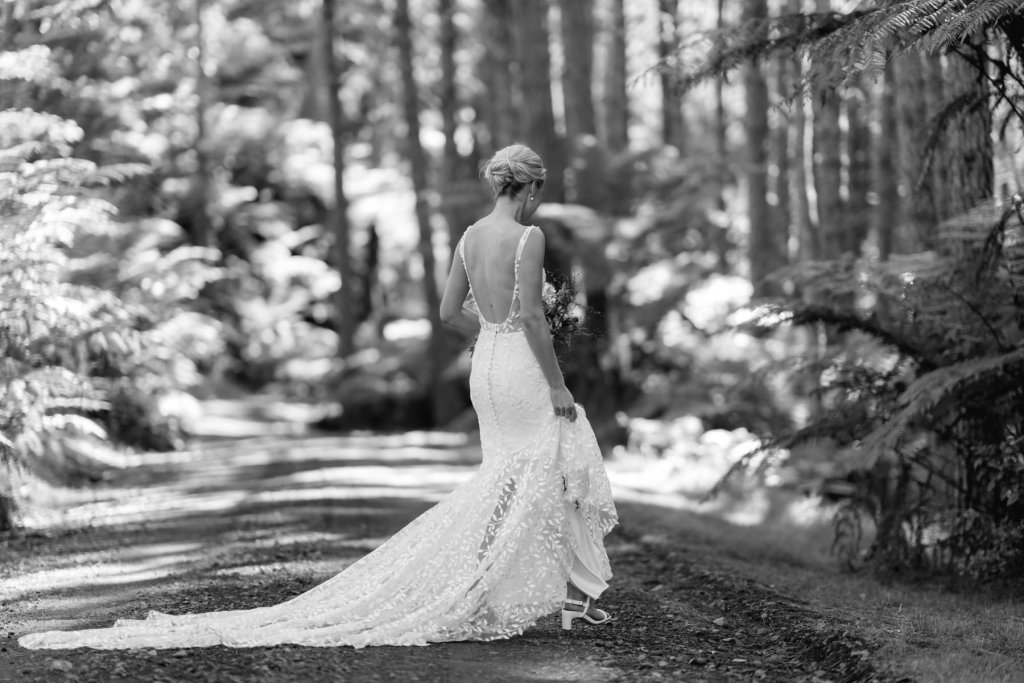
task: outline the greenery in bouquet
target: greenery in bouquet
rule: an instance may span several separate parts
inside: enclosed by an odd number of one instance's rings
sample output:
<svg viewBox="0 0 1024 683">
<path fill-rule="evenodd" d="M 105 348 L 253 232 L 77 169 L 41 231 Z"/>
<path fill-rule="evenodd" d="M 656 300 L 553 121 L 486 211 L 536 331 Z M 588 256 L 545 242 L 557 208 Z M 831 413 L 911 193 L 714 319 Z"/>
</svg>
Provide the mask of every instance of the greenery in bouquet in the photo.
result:
<svg viewBox="0 0 1024 683">
<path fill-rule="evenodd" d="M 578 301 L 578 287 L 575 277 L 556 274 L 545 282 L 542 292 L 542 302 L 545 316 L 556 350 L 566 349 L 572 346 L 579 336 L 590 334 L 585 325 L 588 309 Z"/>
</svg>

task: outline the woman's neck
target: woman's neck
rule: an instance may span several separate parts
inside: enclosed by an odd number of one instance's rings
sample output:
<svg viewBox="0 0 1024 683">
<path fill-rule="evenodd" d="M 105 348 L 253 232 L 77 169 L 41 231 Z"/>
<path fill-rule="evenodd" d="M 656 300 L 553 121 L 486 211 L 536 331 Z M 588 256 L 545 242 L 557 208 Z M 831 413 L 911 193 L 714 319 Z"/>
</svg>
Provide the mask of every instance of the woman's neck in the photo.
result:
<svg viewBox="0 0 1024 683">
<path fill-rule="evenodd" d="M 502 195 L 497 198 L 494 208 L 491 214 L 497 217 L 505 217 L 518 222 L 518 215 L 522 205 L 520 198 L 515 198 L 510 195 Z"/>
</svg>

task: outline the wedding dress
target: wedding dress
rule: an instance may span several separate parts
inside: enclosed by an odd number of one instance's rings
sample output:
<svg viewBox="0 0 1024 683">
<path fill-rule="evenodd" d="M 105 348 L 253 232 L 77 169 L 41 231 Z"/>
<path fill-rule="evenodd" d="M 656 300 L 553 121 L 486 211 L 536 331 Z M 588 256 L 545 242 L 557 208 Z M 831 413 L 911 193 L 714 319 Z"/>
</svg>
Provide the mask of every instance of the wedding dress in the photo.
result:
<svg viewBox="0 0 1024 683">
<path fill-rule="evenodd" d="M 432 642 L 501 639 L 520 634 L 536 620 L 559 609 L 565 599 L 567 579 L 595 598 L 611 574 L 602 538 L 618 521 L 596 439 L 581 407 L 576 422 L 554 416 L 547 384 L 525 337 L 519 313 L 519 264 L 524 244 L 533 228 L 527 228 L 519 241 L 514 263 L 514 286 L 509 314 L 500 324 L 487 321 L 479 312 L 481 328 L 472 359 L 470 395 L 478 416 L 483 456 L 479 470 L 467 481 L 376 549 L 331 579 L 284 603 L 255 609 L 179 615 L 150 612 L 144 620 L 118 620 L 113 627 L 74 631 L 54 631 L 24 635 L 18 642 L 26 648 L 182 648 L 221 645 L 236 647 L 268 646 L 287 643 L 311 646 L 425 645 Z M 464 263 L 464 240 L 457 246 Z"/>
</svg>

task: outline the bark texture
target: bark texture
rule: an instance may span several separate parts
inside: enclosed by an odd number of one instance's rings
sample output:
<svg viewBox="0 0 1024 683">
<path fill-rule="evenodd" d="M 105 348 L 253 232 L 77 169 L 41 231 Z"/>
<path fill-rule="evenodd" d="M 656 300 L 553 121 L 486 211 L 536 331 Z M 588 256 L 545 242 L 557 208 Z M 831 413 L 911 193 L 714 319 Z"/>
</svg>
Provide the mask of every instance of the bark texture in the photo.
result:
<svg viewBox="0 0 1024 683">
<path fill-rule="evenodd" d="M 523 96 L 520 101 L 523 125 L 523 133 L 518 140 L 531 147 L 543 158 L 547 172 L 544 191 L 546 200 L 556 202 L 564 201 L 564 155 L 561 141 L 555 132 L 551 87 L 551 67 L 548 36 L 547 3 L 543 0 L 518 0 L 512 5 L 517 61 L 519 68 Z"/>
<path fill-rule="evenodd" d="M 772 272 L 785 264 L 785 257 L 775 233 L 775 224 L 768 201 L 768 148 L 771 142 L 768 115 L 769 104 L 767 83 L 758 62 L 751 62 L 744 66 L 743 75 L 746 97 L 745 129 L 749 154 L 747 161 L 748 206 L 750 220 L 749 249 L 750 273 L 755 296 L 764 296 L 776 293 L 776 288 L 764 279 Z M 748 21 L 766 18 L 768 14 L 767 0 L 747 0 L 744 7 L 743 20 Z"/>
<path fill-rule="evenodd" d="M 443 341 L 441 335 L 440 304 L 433 247 L 433 236 L 428 198 L 427 158 L 420 142 L 419 110 L 417 88 L 413 70 L 412 28 L 409 13 L 408 0 L 396 0 L 395 23 L 403 88 L 403 112 L 407 130 L 406 154 L 410 164 L 412 181 L 416 197 L 415 210 L 419 231 L 419 251 L 424 269 L 423 280 L 424 295 L 431 332 L 428 352 L 431 360 L 427 363 L 427 385 L 432 395 L 437 391 L 439 374 L 443 359 Z M 437 401 L 431 400 L 432 409 L 438 410 L 442 407 Z"/>
<path fill-rule="evenodd" d="M 354 350 L 354 339 L 355 331 L 353 285 L 355 279 L 350 252 L 350 233 L 348 219 L 348 206 L 343 180 L 345 144 L 343 114 L 338 94 L 340 83 L 340 69 L 334 48 L 334 36 L 333 31 L 335 24 L 334 0 L 322 0 L 322 29 L 325 35 L 322 44 L 326 95 L 330 128 L 332 132 L 334 170 L 333 185 L 335 200 L 333 208 L 329 215 L 330 227 L 329 231 L 334 237 L 334 259 L 341 278 L 341 286 L 335 298 L 337 313 L 336 329 L 339 336 L 339 355 L 343 357 L 350 355 Z"/>
</svg>

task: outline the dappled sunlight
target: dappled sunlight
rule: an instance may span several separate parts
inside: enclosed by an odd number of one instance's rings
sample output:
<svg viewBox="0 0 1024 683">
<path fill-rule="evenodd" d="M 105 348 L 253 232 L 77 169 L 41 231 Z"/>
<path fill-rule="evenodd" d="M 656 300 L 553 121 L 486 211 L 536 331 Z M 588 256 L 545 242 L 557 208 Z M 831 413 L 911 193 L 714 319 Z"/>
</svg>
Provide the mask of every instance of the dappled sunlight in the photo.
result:
<svg viewBox="0 0 1024 683">
<path fill-rule="evenodd" d="M 450 486 L 397 488 L 387 485 L 379 486 L 363 485 L 320 487 L 312 489 L 270 491 L 253 495 L 248 502 L 257 503 L 294 503 L 323 500 L 333 500 L 340 501 L 348 499 L 360 500 L 401 499 L 418 500 L 428 502 L 436 502 L 452 490 Z"/>
<path fill-rule="evenodd" d="M 767 492 L 761 488 L 753 488 L 737 501 L 727 501 L 725 496 L 720 496 L 710 502 L 708 513 L 718 514 L 726 521 L 739 526 L 757 526 L 763 524 L 767 519 L 773 504 Z"/>
<path fill-rule="evenodd" d="M 309 576 L 329 575 L 335 573 L 385 541 L 386 537 L 352 537 L 349 532 L 309 531 L 297 526 L 289 530 L 278 526 L 229 531 L 201 542 L 167 542 L 119 547 L 112 551 L 69 554 L 66 566 L 55 566 L 51 562 L 46 570 L 25 572 L 4 581 L 0 595 L 5 600 L 14 600 L 32 595 L 35 601 L 61 602 L 72 595 L 79 610 L 93 603 L 107 603 L 118 594 L 106 589 L 134 591 L 147 584 L 163 584 L 200 572 L 208 576 L 230 577 L 273 574 L 282 570 Z M 373 508 L 357 508 L 361 513 L 378 514 L 383 511 Z"/>
<path fill-rule="evenodd" d="M 629 443 L 616 449 L 607 466 L 616 499 L 623 502 L 651 505 L 691 513 L 708 529 L 707 541 L 719 549 L 744 548 L 754 554 L 820 563 L 829 561 L 826 555 L 831 543 L 831 529 L 835 506 L 822 504 L 820 497 L 810 496 L 792 484 L 792 478 L 786 470 L 790 454 L 784 451 L 769 453 L 760 451 L 761 441 L 746 429 L 705 429 L 703 421 L 693 415 L 683 415 L 670 420 L 625 419 L 629 432 Z"/>
<path fill-rule="evenodd" d="M 412 340 L 425 340 L 429 338 L 430 334 L 430 321 L 424 318 L 417 319 L 401 319 L 392 321 L 386 324 L 383 329 L 383 336 L 386 341 L 393 342 Z"/>
<path fill-rule="evenodd" d="M 835 504 L 827 504 L 819 495 L 800 495 L 795 497 L 785 508 L 784 512 L 786 520 L 797 526 L 809 526 L 821 523 L 826 520 L 830 521 L 835 513 Z"/>
<path fill-rule="evenodd" d="M 162 579 L 178 572 L 202 558 L 205 545 L 201 543 L 175 544 L 168 543 L 127 548 L 120 554 L 124 559 L 114 562 L 83 563 L 75 566 L 31 572 L 8 578 L 4 583 L 3 592 L 4 599 L 14 599 L 31 592 L 57 589 L 64 591 L 81 586 L 116 586 L 126 584 L 135 584 Z"/>
<path fill-rule="evenodd" d="M 615 498 L 622 503 L 646 505 L 690 513 L 701 538 L 719 551 L 744 553 L 754 557 L 767 556 L 822 565 L 835 565 L 827 556 L 831 536 L 831 522 L 835 506 L 821 505 L 821 499 L 784 486 L 769 486 L 761 479 L 741 471 L 735 473 L 711 495 L 714 488 L 738 460 L 751 452 L 758 442 L 745 431 L 710 430 L 702 433 L 684 418 L 668 425 L 673 438 L 659 443 L 664 434 L 651 432 L 643 441 L 632 444 L 638 451 L 653 448 L 661 456 L 645 455 L 621 449 L 607 464 Z"/>
<path fill-rule="evenodd" d="M 688 292 L 684 300 L 684 314 L 699 328 L 709 330 L 728 318 L 731 313 L 740 307 L 747 304 L 753 292 L 749 279 L 733 275 L 712 274 Z"/>
<path fill-rule="evenodd" d="M 223 512 L 236 506 L 246 500 L 248 493 L 242 490 L 217 491 L 203 494 L 175 495 L 173 490 L 167 489 L 162 496 L 160 491 L 149 491 L 134 498 L 85 505 L 69 509 L 64 513 L 63 520 L 66 524 L 96 527 L 118 525 L 145 519 L 151 521 L 159 521 L 174 518 L 185 512 L 190 514 Z"/>
<path fill-rule="evenodd" d="M 200 543 L 156 543 L 144 545 L 135 545 L 124 548 L 119 554 L 124 557 L 130 559 L 137 559 L 141 560 L 170 555 L 175 556 L 188 555 L 192 554 L 204 546 Z"/>
<path fill-rule="evenodd" d="M 766 523 L 771 515 L 776 513 L 779 503 L 766 491 L 753 487 L 742 495 L 722 493 L 709 500 L 673 493 L 644 491 L 622 483 L 614 473 L 610 473 L 614 495 L 616 500 L 655 505 L 678 510 L 683 510 L 719 519 L 738 526 L 755 527 Z M 821 519 L 805 516 L 800 523 L 793 522 L 796 527 L 816 523 Z M 784 508 L 800 500 L 794 495 L 794 502 L 783 503 Z"/>
<path fill-rule="evenodd" d="M 145 585 L 201 574 L 226 578 L 273 574 L 283 570 L 299 576 L 331 575 L 387 540 L 380 530 L 393 531 L 403 516 L 426 508 L 472 476 L 480 459 L 479 448 L 463 434 L 414 432 L 389 436 L 324 437 L 295 443 L 275 439 L 255 439 L 228 447 L 215 445 L 168 457 L 163 454 L 135 465 L 128 480 L 141 485 L 117 487 L 117 480 L 90 501 L 79 495 L 59 511 L 59 527 L 92 529 L 85 545 L 52 560 L 43 571 L 27 571 L 5 581 L 1 593 L 4 600 L 71 594 L 80 606 L 79 594 L 110 601 L 110 589 L 134 591 Z M 137 526 L 156 541 L 125 547 L 114 530 Z M 311 530 L 310 519 L 331 526 L 326 530 Z M 54 524 L 54 519 L 40 518 L 41 529 Z M 141 486 L 145 482 L 162 480 L 164 484 Z"/>
<path fill-rule="evenodd" d="M 342 467 L 324 468 L 299 472 L 282 477 L 265 480 L 268 487 L 289 489 L 294 486 L 311 486 L 327 484 L 341 484 L 345 486 L 371 485 L 385 482 L 387 486 L 399 488 L 409 488 L 424 487 L 432 490 L 439 487 L 450 489 L 466 480 L 472 474 L 463 467 L 419 466 L 406 466 L 399 468 L 380 466 Z"/>
<path fill-rule="evenodd" d="M 0 73 L 9 102 L 0 117 L 0 594 L 3 630 L 113 624 L 112 617 L 272 605 L 355 563 L 397 533 L 426 547 L 454 527 L 420 516 L 440 500 L 495 482 L 481 466 L 480 428 L 537 437 L 493 407 L 498 397 L 551 416 L 545 384 L 525 390 L 538 361 L 587 407 L 586 470 L 564 451 L 536 478 L 507 475 L 469 507 L 487 514 L 498 496 L 478 559 L 499 535 L 525 547 L 545 539 L 505 520 L 505 494 L 542 494 L 558 510 L 574 498 L 591 526 L 608 522 L 615 581 L 609 594 L 614 637 L 558 638 L 557 619 L 508 642 L 367 651 L 297 647 L 52 655 L 4 646 L 0 674 L 36 680 L 331 680 L 464 678 L 468 680 L 829 679 L 1011 680 L 1024 649 L 1024 611 L 1003 594 L 987 605 L 940 593 L 939 579 L 982 594 L 997 577 L 1017 589 L 1024 560 L 1024 401 L 1024 109 L 1018 105 L 1024 72 L 1020 1 L 615 2 L 201 2 L 5 1 Z M 509 322 L 469 352 L 474 308 L 465 274 L 484 272 L 478 286 L 512 292 Z M 435 625 L 407 600 L 419 584 L 367 563 L 412 626 Z M 539 273 L 554 357 L 536 344 L 529 299 Z M 622 518 L 616 527 L 589 429 L 592 425 Z M 517 611 L 499 607 L 470 620 L 486 629 Z M 445 504 L 437 511 L 466 524 L 486 521 Z M 246 639 L 208 629 L 202 636 L 240 645 Z M 467 589 L 489 601 L 494 586 L 479 580 Z M 955 657 L 990 661 L 941 670 Z M 894 576 L 893 586 L 867 576 L 873 568 Z M 886 653 L 905 656 L 912 666 L 898 671 Z M 442 566 L 440 553 L 410 567 Z"/>
<path fill-rule="evenodd" d="M 629 421 L 630 441 L 625 447 L 617 447 L 609 466 L 619 484 L 641 490 L 664 493 L 675 492 L 694 497 L 704 497 L 736 462 L 756 449 L 761 443 L 745 429 L 729 430 L 715 429 L 704 431 L 700 420 L 688 415 L 669 423 L 649 420 L 633 419 Z"/>
<path fill-rule="evenodd" d="M 470 436 L 462 432 L 440 431 L 411 430 L 402 433 L 377 435 L 368 433 L 362 434 L 355 434 L 341 438 L 355 446 L 362 446 L 385 449 L 418 446 L 445 449 L 469 445 L 471 441 Z"/>
<path fill-rule="evenodd" d="M 26 528 L 46 529 L 53 526 L 101 528 L 145 520 L 149 523 L 164 522 L 200 515 L 218 516 L 243 505 L 351 501 L 376 497 L 433 501 L 466 480 L 480 460 L 479 446 L 465 434 L 446 432 L 411 432 L 392 435 L 327 436 L 296 441 L 274 437 L 246 439 L 232 444 L 205 444 L 191 451 L 176 453 L 154 453 L 143 457 L 123 453 L 125 486 L 119 486 L 117 475 L 103 488 L 78 491 L 51 490 L 51 510 L 39 509 L 25 523 Z M 292 490 L 297 487 L 311 487 L 302 493 Z"/>
</svg>

